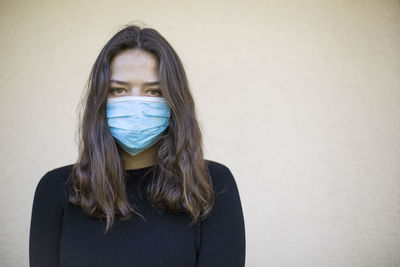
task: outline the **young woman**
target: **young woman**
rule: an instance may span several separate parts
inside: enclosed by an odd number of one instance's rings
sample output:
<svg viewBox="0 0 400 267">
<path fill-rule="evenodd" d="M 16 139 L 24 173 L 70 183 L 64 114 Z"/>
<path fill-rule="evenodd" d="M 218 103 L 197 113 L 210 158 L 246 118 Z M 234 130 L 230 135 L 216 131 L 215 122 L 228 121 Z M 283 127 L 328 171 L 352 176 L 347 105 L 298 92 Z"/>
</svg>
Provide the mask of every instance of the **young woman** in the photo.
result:
<svg viewBox="0 0 400 267">
<path fill-rule="evenodd" d="M 84 112 L 79 125 L 79 157 L 76 163 L 51 170 L 42 177 L 37 185 L 33 201 L 29 245 L 30 267 L 69 267 L 92 266 L 133 267 L 167 266 L 180 267 L 199 266 L 204 267 L 217 266 L 242 267 L 245 263 L 245 226 L 238 189 L 234 178 L 228 167 L 220 163 L 203 158 L 202 137 L 196 117 L 194 103 L 182 63 L 171 45 L 154 29 L 127 25 L 110 39 L 101 51 L 93 67 L 87 84 L 88 90 L 84 101 Z"/>
</svg>

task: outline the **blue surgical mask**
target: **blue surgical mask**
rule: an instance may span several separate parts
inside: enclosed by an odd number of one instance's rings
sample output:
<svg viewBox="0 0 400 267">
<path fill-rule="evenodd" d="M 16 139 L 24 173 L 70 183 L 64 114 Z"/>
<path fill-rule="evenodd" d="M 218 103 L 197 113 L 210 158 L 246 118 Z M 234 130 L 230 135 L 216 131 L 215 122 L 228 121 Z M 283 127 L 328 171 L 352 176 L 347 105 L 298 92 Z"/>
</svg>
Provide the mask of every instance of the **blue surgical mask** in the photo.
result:
<svg viewBox="0 0 400 267">
<path fill-rule="evenodd" d="M 139 96 L 123 96 L 125 97 L 108 98 L 107 100 L 106 115 L 109 128 L 112 135 L 120 146 L 127 152 L 132 155 L 136 155 L 155 144 L 160 138 L 162 133 L 169 125 L 170 111 L 170 107 L 167 103 L 166 99 L 161 97 Z"/>
</svg>

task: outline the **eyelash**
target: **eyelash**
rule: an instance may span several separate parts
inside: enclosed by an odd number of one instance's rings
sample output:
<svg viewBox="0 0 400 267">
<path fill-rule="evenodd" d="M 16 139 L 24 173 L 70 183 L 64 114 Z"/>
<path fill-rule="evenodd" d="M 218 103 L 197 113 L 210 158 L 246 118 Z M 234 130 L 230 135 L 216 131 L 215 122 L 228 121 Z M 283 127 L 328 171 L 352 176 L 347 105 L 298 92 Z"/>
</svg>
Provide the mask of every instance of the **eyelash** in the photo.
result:
<svg viewBox="0 0 400 267">
<path fill-rule="evenodd" d="M 110 88 L 110 93 L 115 93 L 116 90 L 121 89 L 127 91 L 123 88 Z M 160 89 L 151 89 L 147 91 L 154 91 L 158 92 L 159 95 L 163 95 L 162 94 Z"/>
</svg>

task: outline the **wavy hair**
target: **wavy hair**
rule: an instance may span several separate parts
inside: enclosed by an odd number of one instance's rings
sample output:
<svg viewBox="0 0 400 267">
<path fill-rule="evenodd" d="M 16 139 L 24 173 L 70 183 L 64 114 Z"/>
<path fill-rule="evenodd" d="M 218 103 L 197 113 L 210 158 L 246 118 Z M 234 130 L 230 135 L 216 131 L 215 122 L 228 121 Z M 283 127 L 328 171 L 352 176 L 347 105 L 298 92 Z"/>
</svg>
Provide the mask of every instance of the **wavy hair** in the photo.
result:
<svg viewBox="0 0 400 267">
<path fill-rule="evenodd" d="M 199 220 L 204 219 L 211 211 L 215 201 L 215 196 L 206 161 L 203 157 L 203 146 L 202 135 L 196 118 L 195 105 L 190 90 L 186 74 L 180 59 L 172 47 L 159 32 L 151 28 L 141 28 L 136 25 L 128 24 L 116 33 L 106 44 L 102 49 L 93 66 L 86 84 L 86 93 L 80 104 L 84 107 L 79 116 L 78 136 L 79 155 L 77 162 L 73 166 L 70 178 L 72 182 L 69 191 L 69 201 L 75 205 L 79 205 L 88 216 L 96 218 L 106 218 L 107 223 L 105 233 L 112 227 L 115 215 L 121 215 L 123 220 L 127 220 L 135 213 L 141 216 L 129 203 L 125 186 L 125 178 L 124 164 L 119 147 L 110 132 L 106 119 L 106 103 L 109 86 L 111 60 L 120 52 L 127 49 L 142 49 L 152 53 L 158 58 L 159 65 L 158 73 L 161 91 L 171 108 L 171 114 L 169 126 L 163 133 L 161 139 L 157 142 L 158 148 L 156 162 L 153 175 L 153 181 L 147 184 L 146 189 L 147 198 L 153 207 L 165 208 L 175 213 L 183 212 L 191 216 L 191 226 Z"/>
</svg>

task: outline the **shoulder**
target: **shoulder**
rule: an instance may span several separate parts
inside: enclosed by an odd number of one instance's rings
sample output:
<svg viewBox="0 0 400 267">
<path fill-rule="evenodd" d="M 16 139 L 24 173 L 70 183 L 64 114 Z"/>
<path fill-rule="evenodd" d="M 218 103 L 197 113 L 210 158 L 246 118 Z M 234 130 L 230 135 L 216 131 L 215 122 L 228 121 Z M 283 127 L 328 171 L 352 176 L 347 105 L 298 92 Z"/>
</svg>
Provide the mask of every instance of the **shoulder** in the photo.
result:
<svg viewBox="0 0 400 267">
<path fill-rule="evenodd" d="M 63 201 L 67 196 L 67 182 L 72 170 L 73 164 L 70 164 L 52 169 L 46 172 L 39 180 L 36 187 L 35 193 L 36 197 L 51 199 L 55 198 Z"/>
<path fill-rule="evenodd" d="M 217 193 L 221 193 L 225 192 L 230 189 L 236 191 L 237 187 L 235 179 L 230 169 L 225 165 L 219 162 L 218 162 L 211 160 L 205 159 L 210 176 L 213 187 L 216 191 Z"/>
<path fill-rule="evenodd" d="M 227 171 L 228 167 L 226 165 L 222 164 L 222 163 L 207 159 L 204 159 L 210 171 L 219 171 L 224 170 L 222 171 Z"/>
<path fill-rule="evenodd" d="M 72 164 L 68 165 L 66 165 L 49 170 L 46 174 L 46 175 L 50 177 L 55 177 L 52 179 L 64 180 L 64 179 L 66 180 L 71 173 L 72 169 L 74 165 Z"/>
<path fill-rule="evenodd" d="M 39 184 L 50 184 L 54 186 L 58 184 L 65 184 L 67 181 L 70 175 L 72 170 L 73 164 L 70 164 L 52 169 L 46 172 L 39 181 Z"/>
</svg>

